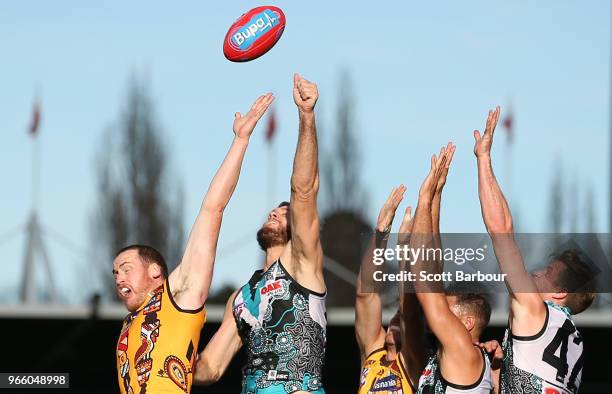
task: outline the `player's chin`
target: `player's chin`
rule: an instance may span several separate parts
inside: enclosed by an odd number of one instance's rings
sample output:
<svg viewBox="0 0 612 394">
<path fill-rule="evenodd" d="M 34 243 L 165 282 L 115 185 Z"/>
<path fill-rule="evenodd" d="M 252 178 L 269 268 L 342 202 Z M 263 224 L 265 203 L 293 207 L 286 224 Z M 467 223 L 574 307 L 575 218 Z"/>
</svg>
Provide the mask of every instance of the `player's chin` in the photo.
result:
<svg viewBox="0 0 612 394">
<path fill-rule="evenodd" d="M 135 300 L 133 296 L 131 296 L 126 298 L 124 297 L 122 298 L 122 302 L 128 311 L 133 312 L 137 309 L 139 305 L 137 301 L 138 300 Z"/>
</svg>

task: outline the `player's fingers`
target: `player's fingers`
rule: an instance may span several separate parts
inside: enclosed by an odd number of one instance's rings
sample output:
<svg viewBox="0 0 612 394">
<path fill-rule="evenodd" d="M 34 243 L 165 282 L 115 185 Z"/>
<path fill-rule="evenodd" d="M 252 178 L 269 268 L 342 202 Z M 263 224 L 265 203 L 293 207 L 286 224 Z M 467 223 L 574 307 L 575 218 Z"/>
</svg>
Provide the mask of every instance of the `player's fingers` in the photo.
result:
<svg viewBox="0 0 612 394">
<path fill-rule="evenodd" d="M 476 143 L 477 142 L 481 139 L 481 135 L 479 131 L 478 130 L 474 130 L 473 133 Z"/>
<path fill-rule="evenodd" d="M 251 110 L 257 110 L 257 109 L 261 104 L 263 101 L 265 97 L 263 94 L 256 99 L 251 108 Z"/>
<path fill-rule="evenodd" d="M 394 187 L 391 191 L 387 199 L 387 202 L 392 201 L 396 193 L 398 187 Z"/>
<path fill-rule="evenodd" d="M 274 100 L 276 98 L 271 94 L 273 93 L 267 93 L 259 104 L 259 109 L 264 113 Z"/>
<path fill-rule="evenodd" d="M 453 158 L 456 146 L 450 142 L 449 143 L 448 152 L 447 156 L 448 156 L 446 164 L 446 169 L 448 169 L 449 168 Z"/>
<path fill-rule="evenodd" d="M 235 119 L 237 119 L 241 118 L 241 116 L 240 112 L 236 112 L 235 115 Z"/>
<path fill-rule="evenodd" d="M 403 225 L 407 225 L 410 222 L 411 218 L 412 207 L 411 206 L 407 206 L 405 210 L 403 220 L 402 218 L 402 223 Z"/>
<path fill-rule="evenodd" d="M 396 189 L 394 197 L 394 204 L 396 208 L 404 197 L 404 193 L 406 189 L 405 186 L 401 185 Z"/>
<path fill-rule="evenodd" d="M 313 87 L 308 87 L 302 86 L 300 90 L 300 92 L 304 95 L 308 97 L 313 97 L 316 93 L 315 89 L 311 88 Z"/>
</svg>

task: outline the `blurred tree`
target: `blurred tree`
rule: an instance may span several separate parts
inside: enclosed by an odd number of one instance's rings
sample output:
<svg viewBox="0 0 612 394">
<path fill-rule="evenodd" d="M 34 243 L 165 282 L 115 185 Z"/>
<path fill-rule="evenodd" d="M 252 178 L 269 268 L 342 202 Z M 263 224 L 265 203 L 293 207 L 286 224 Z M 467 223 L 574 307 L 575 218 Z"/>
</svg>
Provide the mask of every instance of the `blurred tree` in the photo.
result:
<svg viewBox="0 0 612 394">
<path fill-rule="evenodd" d="M 184 240 L 183 216 L 182 212 L 183 194 L 180 182 L 170 179 L 169 165 L 167 144 L 163 141 L 161 129 L 155 117 L 154 107 L 146 85 L 134 77 L 130 83 L 127 101 L 118 124 L 107 130 L 100 146 L 97 165 L 97 200 L 92 223 L 92 232 L 96 254 L 99 258 L 104 292 L 106 296 L 115 294 L 115 286 L 111 271 L 111 263 L 117 251 L 123 247 L 135 243 L 151 245 L 160 251 L 166 259 L 170 270 L 176 265 L 181 258 Z"/>
<path fill-rule="evenodd" d="M 584 202 L 584 209 L 586 221 L 586 227 L 585 232 L 593 233 L 597 232 L 597 221 L 594 209 L 595 205 L 595 196 L 593 192 L 593 188 L 590 183 L 587 188 L 586 195 Z"/>
<path fill-rule="evenodd" d="M 550 192 L 549 213 L 549 225 L 551 233 L 560 233 L 563 231 L 564 219 L 564 191 L 563 176 L 562 163 L 560 159 L 555 160 L 556 168 L 552 181 Z"/>
<path fill-rule="evenodd" d="M 322 160 L 322 177 L 325 208 L 330 211 L 349 210 L 363 215 L 367 205 L 367 194 L 362 186 L 360 177 L 361 169 L 361 159 L 354 121 L 353 111 L 355 106 L 352 90 L 352 83 L 348 72 L 344 71 L 340 76 L 340 84 L 337 114 L 337 127 L 331 150 L 327 151 Z"/>
<path fill-rule="evenodd" d="M 340 84 L 337 113 L 337 129 L 331 145 L 333 147 L 322 155 L 321 170 L 323 206 L 321 241 L 324 254 L 357 276 L 361 259 L 365 246 L 362 242 L 364 234 L 369 232 L 371 228 L 364 214 L 367 207 L 367 195 L 360 181 L 361 162 L 353 115 L 355 105 L 352 92 L 352 85 L 348 72 L 342 72 L 340 79 Z M 354 306 L 355 284 L 351 284 L 327 267 L 325 277 L 328 290 L 327 306 Z"/>
</svg>

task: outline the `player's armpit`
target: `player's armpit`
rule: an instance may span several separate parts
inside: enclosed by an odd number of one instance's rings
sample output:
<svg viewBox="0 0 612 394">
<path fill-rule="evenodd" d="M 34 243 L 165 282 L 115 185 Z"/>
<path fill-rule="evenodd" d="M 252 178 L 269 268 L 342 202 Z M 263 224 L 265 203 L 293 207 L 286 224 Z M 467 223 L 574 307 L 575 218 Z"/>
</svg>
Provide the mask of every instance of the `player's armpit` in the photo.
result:
<svg viewBox="0 0 612 394">
<path fill-rule="evenodd" d="M 225 372 L 232 359 L 242 346 L 242 342 L 235 323 L 232 308 L 233 301 L 237 292 L 236 290 L 230 297 L 226 305 L 222 323 L 218 330 L 200 354 L 196 363 L 194 373 L 194 384 L 201 385 L 209 385 L 218 381 Z"/>
<path fill-rule="evenodd" d="M 502 273 L 506 274 L 506 283 L 511 296 L 510 315 L 511 325 L 514 335 L 527 336 L 535 335 L 541 328 L 544 323 L 546 312 L 546 308 L 531 275 L 526 271 L 521 252 L 514 238 L 513 234 L 508 234 L 491 234 L 492 241 L 496 257 L 498 261 Z"/>
</svg>

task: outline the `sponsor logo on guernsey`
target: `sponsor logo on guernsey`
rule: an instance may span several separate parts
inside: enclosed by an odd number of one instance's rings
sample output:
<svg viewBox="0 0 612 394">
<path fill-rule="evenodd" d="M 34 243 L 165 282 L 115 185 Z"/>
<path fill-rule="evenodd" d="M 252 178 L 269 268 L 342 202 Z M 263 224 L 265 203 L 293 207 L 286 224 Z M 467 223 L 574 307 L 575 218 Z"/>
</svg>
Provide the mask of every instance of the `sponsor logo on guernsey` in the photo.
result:
<svg viewBox="0 0 612 394">
<path fill-rule="evenodd" d="M 274 381 L 284 381 L 289 380 L 289 373 L 275 370 L 268 370 L 267 380 Z"/>
<path fill-rule="evenodd" d="M 240 27 L 231 37 L 232 44 L 242 50 L 246 50 L 259 38 L 272 28 L 280 23 L 280 17 L 271 10 L 266 9 L 261 12 L 253 16 L 245 25 Z"/>
<path fill-rule="evenodd" d="M 381 392 L 393 390 L 395 391 L 401 389 L 401 387 L 395 375 L 391 375 L 386 377 L 379 379 L 375 382 L 370 391 L 373 392 Z"/>
<path fill-rule="evenodd" d="M 283 293 L 283 281 L 284 280 L 280 279 L 274 281 L 267 284 L 260 290 L 262 296 L 263 295 L 273 296 L 277 294 Z"/>
</svg>

